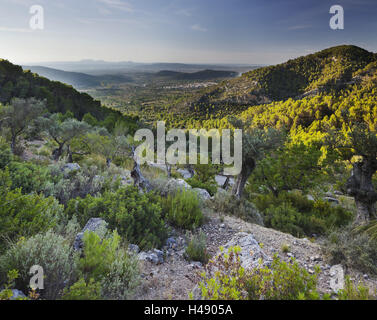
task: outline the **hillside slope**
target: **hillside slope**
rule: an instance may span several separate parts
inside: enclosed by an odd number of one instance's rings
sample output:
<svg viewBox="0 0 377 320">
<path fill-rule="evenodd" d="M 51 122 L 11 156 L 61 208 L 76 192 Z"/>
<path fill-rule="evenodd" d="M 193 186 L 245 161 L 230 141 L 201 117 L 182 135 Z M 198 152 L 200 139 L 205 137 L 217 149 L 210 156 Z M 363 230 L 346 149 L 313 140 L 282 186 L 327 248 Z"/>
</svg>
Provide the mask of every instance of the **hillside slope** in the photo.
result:
<svg viewBox="0 0 377 320">
<path fill-rule="evenodd" d="M 243 74 L 241 77 L 225 81 L 220 84 L 205 91 L 191 102 L 191 105 L 257 105 L 286 99 L 299 97 L 303 95 L 313 94 L 338 88 L 354 79 L 356 73 L 377 60 L 376 54 L 367 51 L 361 48 L 354 46 L 348 46 L 344 45 L 330 48 L 316 53 L 294 59 L 278 65 L 260 68 Z"/>
<path fill-rule="evenodd" d="M 71 86 L 42 77 L 29 71 L 23 71 L 22 67 L 13 64 L 6 60 L 0 60 L 0 103 L 9 103 L 12 98 L 17 97 L 22 98 L 35 97 L 42 100 L 46 99 L 47 103 L 47 107 L 50 112 L 60 112 L 64 113 L 68 111 L 72 112 L 76 118 L 81 119 L 86 113 L 90 113 L 98 119 L 103 119 L 114 111 L 102 107 L 99 101 L 95 101 L 92 97 L 87 94 L 78 92 Z"/>
</svg>

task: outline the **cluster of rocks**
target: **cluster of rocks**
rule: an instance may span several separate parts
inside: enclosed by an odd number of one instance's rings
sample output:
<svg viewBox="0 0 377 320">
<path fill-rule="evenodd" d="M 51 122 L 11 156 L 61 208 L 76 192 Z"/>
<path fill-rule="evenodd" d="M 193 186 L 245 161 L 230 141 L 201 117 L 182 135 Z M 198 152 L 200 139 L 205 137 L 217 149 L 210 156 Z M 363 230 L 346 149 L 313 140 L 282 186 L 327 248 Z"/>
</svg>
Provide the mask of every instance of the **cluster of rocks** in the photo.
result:
<svg viewBox="0 0 377 320">
<path fill-rule="evenodd" d="M 252 234 L 247 233 L 243 232 L 240 232 L 235 234 L 233 238 L 224 246 L 224 249 L 228 249 L 228 248 L 237 246 L 241 248 L 240 255 L 240 259 L 242 267 L 246 269 L 251 269 L 262 266 L 270 265 L 273 259 L 265 253 L 255 239 Z"/>
<path fill-rule="evenodd" d="M 183 254 L 186 243 L 185 239 L 182 237 L 173 238 L 175 237 L 169 237 L 161 250 L 155 248 L 146 252 L 140 252 L 139 248 L 135 245 L 130 245 L 129 250 L 134 252 L 138 254 L 138 259 L 142 261 L 147 261 L 151 263 L 156 265 L 164 263 L 168 257 L 175 255 L 181 255 Z"/>
</svg>

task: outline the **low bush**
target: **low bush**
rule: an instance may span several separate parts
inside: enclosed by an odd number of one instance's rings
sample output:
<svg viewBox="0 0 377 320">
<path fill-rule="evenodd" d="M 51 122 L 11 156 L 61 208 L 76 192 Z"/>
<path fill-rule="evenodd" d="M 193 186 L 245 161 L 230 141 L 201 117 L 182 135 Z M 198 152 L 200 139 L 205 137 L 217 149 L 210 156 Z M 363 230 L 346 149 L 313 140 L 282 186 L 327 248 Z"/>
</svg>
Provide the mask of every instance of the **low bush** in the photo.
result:
<svg viewBox="0 0 377 320">
<path fill-rule="evenodd" d="M 160 198 L 153 193 L 141 194 L 135 186 L 120 187 L 116 192 L 106 191 L 100 197 L 94 197 L 90 195 L 84 198 L 78 198 L 70 201 L 66 209 L 66 213 L 69 217 L 76 216 L 79 223 L 83 227 L 90 218 L 99 217 L 104 219 L 109 225 L 110 229 L 117 229 L 120 235 L 125 237 L 131 243 L 139 245 L 142 249 L 146 249 L 154 247 L 159 247 L 163 244 L 167 237 L 167 229 L 161 214 Z"/>
<path fill-rule="evenodd" d="M 185 255 L 187 260 L 192 261 L 196 261 L 200 262 L 204 264 L 208 262 L 209 258 L 209 255 L 207 251 L 206 244 L 206 238 L 205 234 L 201 231 L 198 235 L 194 235 L 192 236 L 188 245 L 185 251 Z"/>
<path fill-rule="evenodd" d="M 21 189 L 10 190 L 12 184 L 8 170 L 4 171 L 0 171 L 0 253 L 4 248 L 7 240 L 17 240 L 20 236 L 28 237 L 52 228 L 58 224 L 63 215 L 63 209 L 53 197 L 46 198 L 41 195 L 32 194 L 28 195 L 22 194 Z"/>
<path fill-rule="evenodd" d="M 8 166 L 12 182 L 12 188 L 20 188 L 24 194 L 35 193 L 43 193 L 48 183 L 56 183 L 57 180 L 53 181 L 51 177 L 49 169 L 46 167 L 42 166 L 29 162 L 18 162 L 12 161 Z"/>
<path fill-rule="evenodd" d="M 29 292 L 29 283 L 31 276 L 29 273 L 31 266 L 38 265 L 43 268 L 44 278 L 44 288 L 40 293 L 42 299 L 56 299 L 60 297 L 64 288 L 70 285 L 75 281 L 78 271 L 75 257 L 76 253 L 73 250 L 71 244 L 67 242 L 65 238 L 51 231 L 36 235 L 28 239 L 22 239 L 16 243 L 12 244 L 8 250 L 0 258 L 0 279 L 4 281 L 9 270 L 18 270 L 19 276 L 15 281 L 16 287 L 24 292 Z"/>
<path fill-rule="evenodd" d="M 69 288 L 64 290 L 64 292 L 62 298 L 64 300 L 100 300 L 101 298 L 101 287 L 99 283 L 94 281 L 94 279 L 90 279 L 89 281 L 86 281 L 82 278 L 81 278 Z"/>
<path fill-rule="evenodd" d="M 298 237 L 326 234 L 337 228 L 347 225 L 353 218 L 353 214 L 340 206 L 334 206 L 327 202 L 323 201 L 311 201 L 299 194 L 295 193 L 281 193 L 277 198 L 270 194 L 257 196 L 254 201 L 258 209 L 263 213 L 265 224 L 268 227 L 274 228 L 283 232 L 286 232 Z"/>
<path fill-rule="evenodd" d="M 59 200 L 59 202 L 65 205 L 72 199 L 79 197 L 84 198 L 88 195 L 96 195 L 102 191 L 105 183 L 105 179 L 102 179 L 98 174 L 98 169 L 95 165 L 90 167 L 84 166 L 77 170 L 67 173 L 63 173 L 63 169 L 64 163 L 60 163 L 49 166 L 50 175 L 55 181 L 46 184 L 44 192 L 45 196 L 53 196 Z"/>
<path fill-rule="evenodd" d="M 369 236 L 367 233 L 353 229 L 350 225 L 337 231 L 332 232 L 328 237 L 323 247 L 325 251 L 329 256 L 331 264 L 342 264 L 348 267 L 353 268 L 365 273 L 377 274 L 377 240 Z"/>
<path fill-rule="evenodd" d="M 15 281 L 19 276 L 18 271 L 16 270 L 10 270 L 7 274 L 7 282 L 2 290 L 0 290 L 0 300 L 8 300 L 12 299 L 13 295 L 12 287 L 13 289 L 15 285 Z M 16 300 L 25 300 L 28 298 L 19 298 Z"/>
<path fill-rule="evenodd" d="M 179 228 L 188 229 L 193 229 L 199 226 L 203 223 L 204 217 L 202 211 L 200 207 L 200 203 L 198 197 L 196 193 L 192 191 L 184 189 L 173 195 L 168 195 L 167 199 L 163 199 L 163 204 L 165 213 L 165 217 L 168 222 Z"/>
<path fill-rule="evenodd" d="M 210 204 L 211 208 L 217 212 L 228 215 L 232 216 L 236 216 L 246 221 L 257 224 L 262 225 L 264 224 L 263 219 L 261 215 L 255 205 L 247 200 L 243 198 L 240 199 L 233 195 L 224 191 L 216 194 L 214 198 Z"/>
<path fill-rule="evenodd" d="M 90 232 L 86 232 L 83 239 L 84 243 L 84 249 L 83 256 L 78 262 L 79 269 L 83 277 L 88 284 L 93 281 L 100 286 L 101 297 L 108 299 L 125 299 L 130 298 L 139 282 L 139 272 L 138 261 L 136 256 L 130 254 L 120 244 L 120 238 L 115 230 L 111 236 L 101 239 L 96 233 Z M 82 289 L 83 284 L 79 285 Z"/>
<path fill-rule="evenodd" d="M 375 298 L 374 297 L 370 295 L 369 289 L 362 283 L 358 283 L 360 284 L 356 285 L 351 281 L 349 276 L 345 276 L 345 282 L 344 289 L 340 290 L 337 294 L 338 301 L 339 300 L 375 300 Z"/>
<path fill-rule="evenodd" d="M 216 194 L 218 188 L 216 182 L 203 182 L 199 180 L 196 176 L 193 177 L 185 180 L 192 188 L 199 188 L 207 190 L 210 195 L 213 196 Z"/>
</svg>

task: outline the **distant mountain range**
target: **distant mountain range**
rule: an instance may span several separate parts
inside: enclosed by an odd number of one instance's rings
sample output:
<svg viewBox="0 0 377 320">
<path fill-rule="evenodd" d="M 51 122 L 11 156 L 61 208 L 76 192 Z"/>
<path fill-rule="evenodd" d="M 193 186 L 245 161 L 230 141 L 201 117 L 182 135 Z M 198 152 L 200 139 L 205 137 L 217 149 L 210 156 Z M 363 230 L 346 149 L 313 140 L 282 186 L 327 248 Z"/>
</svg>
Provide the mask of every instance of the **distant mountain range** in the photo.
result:
<svg viewBox="0 0 377 320">
<path fill-rule="evenodd" d="M 231 71 L 243 73 L 261 66 L 259 65 L 247 65 L 231 64 L 227 65 L 223 64 L 218 65 L 204 64 L 165 63 L 138 63 L 129 61 L 123 62 L 110 62 L 99 60 L 80 60 L 82 61 L 62 62 L 41 62 L 37 64 L 27 64 L 33 66 L 41 66 L 71 72 L 78 72 L 93 75 L 99 75 L 118 74 L 140 72 L 149 72 L 153 73 L 165 70 L 180 72 L 187 72 L 189 73 L 196 72 L 208 69 L 224 71 Z"/>
</svg>

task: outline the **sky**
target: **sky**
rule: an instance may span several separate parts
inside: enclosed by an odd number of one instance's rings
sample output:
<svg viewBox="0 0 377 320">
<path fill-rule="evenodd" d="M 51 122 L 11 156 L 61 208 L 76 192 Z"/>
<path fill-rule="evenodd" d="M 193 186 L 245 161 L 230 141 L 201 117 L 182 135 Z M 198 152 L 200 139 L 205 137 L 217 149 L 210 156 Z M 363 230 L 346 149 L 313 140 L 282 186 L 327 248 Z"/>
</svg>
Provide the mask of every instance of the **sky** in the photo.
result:
<svg viewBox="0 0 377 320">
<path fill-rule="evenodd" d="M 377 53 L 377 0 L 166 0 L 0 0 L 0 58 L 7 59 L 14 63 L 25 64 L 50 61 L 74 61 L 86 59 L 113 61 L 157 62 L 260 64 L 274 64 L 340 44 L 353 44 Z M 344 9 L 344 30 L 332 30 L 328 24 L 332 15 L 329 12 L 331 5 L 341 5 Z M 29 11 L 32 5 L 41 5 L 44 10 L 44 30 L 33 30 L 28 26 L 32 15 Z"/>
</svg>

